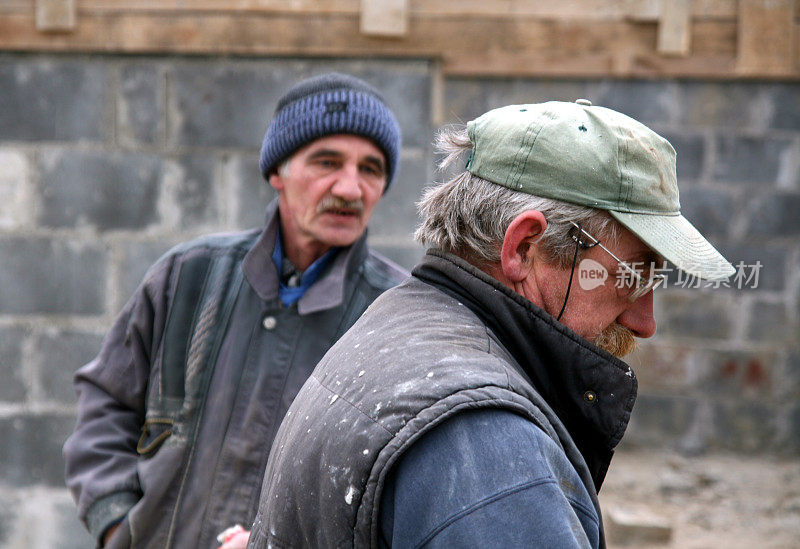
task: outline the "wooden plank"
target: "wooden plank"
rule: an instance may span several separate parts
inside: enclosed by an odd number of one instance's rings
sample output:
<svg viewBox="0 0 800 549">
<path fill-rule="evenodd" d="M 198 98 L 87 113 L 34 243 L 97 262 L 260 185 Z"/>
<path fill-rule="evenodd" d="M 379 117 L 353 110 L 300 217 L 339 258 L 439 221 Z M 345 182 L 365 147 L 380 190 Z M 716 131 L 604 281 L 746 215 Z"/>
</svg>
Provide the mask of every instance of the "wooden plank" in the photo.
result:
<svg viewBox="0 0 800 549">
<path fill-rule="evenodd" d="M 361 34 L 376 36 L 399 37 L 403 36 L 407 33 L 408 25 L 408 0 L 361 0 L 360 27 Z"/>
<path fill-rule="evenodd" d="M 176 12 L 188 14 L 195 12 L 230 12 L 281 13 L 310 14 L 359 14 L 361 0 L 195 0 L 81 0 L 80 10 L 95 12 L 132 13 L 141 12 Z"/>
<path fill-rule="evenodd" d="M 738 0 L 692 0 L 691 14 L 693 19 L 735 19 L 738 15 Z"/>
<path fill-rule="evenodd" d="M 795 7 L 795 0 L 740 0 L 738 21 L 739 25 L 737 71 L 744 75 L 789 75 L 796 71 L 794 37 L 796 27 L 794 23 Z"/>
<path fill-rule="evenodd" d="M 662 11 L 659 26 L 657 50 L 660 54 L 684 56 L 690 52 L 691 24 L 691 0 L 671 0 L 662 4 Z"/>
<path fill-rule="evenodd" d="M 487 17 L 508 16 L 526 16 L 557 19 L 608 20 L 619 20 L 654 21 L 659 18 L 662 4 L 672 0 L 563 0 L 556 2 L 544 0 L 407 0 L 409 14 L 413 16 L 483 16 Z M 361 0 L 237 0 L 80 0 L 81 11 L 125 13 L 144 12 L 237 12 L 315 14 L 358 14 L 361 9 Z M 692 0 L 691 5 L 693 18 L 733 18 L 737 17 L 736 0 Z"/>
<path fill-rule="evenodd" d="M 35 10 L 34 0 L 0 0 L 0 13 L 29 13 Z"/>
<path fill-rule="evenodd" d="M 169 14 L 157 17 L 142 13 L 102 14 L 81 12 L 76 32 L 66 35 L 46 35 L 36 31 L 32 15 L 0 15 L 0 45 L 7 50 L 78 51 L 139 53 L 231 54 L 276 56 L 415 57 L 439 60 L 445 75 L 648 77 L 680 76 L 723 77 L 732 75 L 736 52 L 736 22 L 710 20 L 693 24 L 693 54 L 685 58 L 666 59 L 655 51 L 658 28 L 656 24 L 626 21 L 556 21 L 519 17 L 471 18 L 411 18 L 407 37 L 389 41 L 359 34 L 359 15 L 242 14 L 237 16 L 225 14 Z"/>
<path fill-rule="evenodd" d="M 41 32 L 61 32 L 74 30 L 76 23 L 76 7 L 75 0 L 36 0 L 35 6 L 36 28 Z"/>
</svg>

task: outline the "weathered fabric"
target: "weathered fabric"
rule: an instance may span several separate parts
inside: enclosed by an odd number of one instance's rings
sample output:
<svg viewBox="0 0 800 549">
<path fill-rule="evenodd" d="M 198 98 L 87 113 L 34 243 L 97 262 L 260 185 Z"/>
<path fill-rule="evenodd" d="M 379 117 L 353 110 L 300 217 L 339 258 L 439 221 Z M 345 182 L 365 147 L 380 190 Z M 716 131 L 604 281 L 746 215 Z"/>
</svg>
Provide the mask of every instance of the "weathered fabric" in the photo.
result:
<svg viewBox="0 0 800 549">
<path fill-rule="evenodd" d="M 600 524 L 591 498 L 574 468 L 561 450 L 545 432 L 525 418 L 506 410 L 490 408 L 459 413 L 427 432 L 402 455 L 389 473 L 380 502 L 380 526 L 379 547 L 416 548 L 488 547 L 542 549 L 599 547 Z"/>
<path fill-rule="evenodd" d="M 98 357 L 75 374 L 79 415 L 76 430 L 64 445 L 68 484 L 78 504 L 79 515 L 97 538 L 111 522 L 126 517 L 111 546 L 216 548 L 215 535 L 235 523 L 250 524 L 255 514 L 263 472 L 272 439 L 287 408 L 318 360 L 381 292 L 399 282 L 405 274 L 400 268 L 367 249 L 365 237 L 339 253 L 298 303 L 284 308 L 278 298 L 278 274 L 271 257 L 278 225 L 277 201 L 269 206 L 266 229 L 212 237 L 176 247 L 153 266 L 108 333 Z M 197 391 L 188 391 L 174 432 L 155 451 L 141 457 L 136 450 L 148 405 L 161 386 L 163 337 L 180 265 L 199 256 L 220 254 L 232 257 L 231 268 L 245 275 L 212 370 L 198 375 Z"/>
<path fill-rule="evenodd" d="M 520 415 L 546 433 L 570 463 L 593 504 L 595 515 L 601 516 L 596 495 L 615 447 L 625 430 L 636 395 L 636 379 L 628 366 L 563 326 L 539 308 L 459 258 L 430 250 L 409 280 L 380 297 L 344 337 L 324 357 L 294 401 L 277 434 L 267 465 L 259 510 L 248 547 L 377 547 L 379 527 L 379 504 L 386 477 L 396 461 L 416 440 L 450 417 L 469 410 L 500 408 Z M 601 523 L 598 544 L 604 545 Z"/>
</svg>

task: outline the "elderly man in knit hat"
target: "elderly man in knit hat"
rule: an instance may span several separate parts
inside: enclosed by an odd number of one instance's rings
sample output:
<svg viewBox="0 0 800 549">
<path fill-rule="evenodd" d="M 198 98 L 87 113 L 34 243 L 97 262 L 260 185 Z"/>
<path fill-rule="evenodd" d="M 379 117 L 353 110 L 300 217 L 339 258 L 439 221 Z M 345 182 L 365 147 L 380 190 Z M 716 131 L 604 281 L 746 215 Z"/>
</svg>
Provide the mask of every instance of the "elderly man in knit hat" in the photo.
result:
<svg viewBox="0 0 800 549">
<path fill-rule="evenodd" d="M 631 350 L 636 339 L 654 335 L 653 292 L 663 280 L 663 259 L 692 275 L 712 280 L 725 279 L 735 271 L 680 213 L 674 150 L 667 141 L 626 115 L 582 101 L 507 106 L 488 112 L 461 129 L 449 129 L 438 137 L 446 161 L 469 154 L 465 169 L 453 179 L 429 189 L 419 204 L 422 222 L 415 236 L 431 248 L 403 284 L 384 293 L 323 358 L 292 404 L 276 436 L 267 465 L 259 510 L 248 547 L 604 547 L 603 529 L 597 495 L 615 447 L 625 431 L 638 388 L 633 370 L 618 358 Z"/>
<path fill-rule="evenodd" d="M 80 369 L 75 376 L 79 414 L 76 429 L 64 446 L 67 482 L 78 505 L 79 515 L 101 547 L 212 548 L 226 541 L 218 535 L 236 524 L 250 525 L 255 515 L 266 458 L 282 417 L 316 363 L 379 294 L 401 281 L 407 273 L 367 247 L 365 231 L 371 212 L 396 175 L 401 144 L 399 123 L 378 92 L 361 79 L 334 73 L 311 78 L 292 87 L 280 100 L 263 142 L 259 168 L 279 196 L 267 207 L 266 226 L 252 231 L 206 237 L 174 248 L 155 264 L 111 328 L 96 359 Z M 246 544 L 246 533 L 231 540 L 226 546 Z"/>
</svg>

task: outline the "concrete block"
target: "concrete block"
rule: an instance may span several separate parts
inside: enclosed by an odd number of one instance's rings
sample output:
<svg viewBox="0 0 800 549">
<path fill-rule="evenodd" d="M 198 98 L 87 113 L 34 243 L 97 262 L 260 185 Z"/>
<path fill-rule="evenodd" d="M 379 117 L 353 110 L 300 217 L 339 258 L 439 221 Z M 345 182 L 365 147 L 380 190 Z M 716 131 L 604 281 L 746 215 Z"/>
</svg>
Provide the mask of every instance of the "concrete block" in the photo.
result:
<svg viewBox="0 0 800 549">
<path fill-rule="evenodd" d="M 216 159 L 210 155 L 192 154 L 194 155 L 183 155 L 174 160 L 168 161 L 165 167 L 162 194 L 159 206 L 160 215 L 165 224 L 180 230 L 213 230 L 220 225 L 220 213 L 225 210 L 224 201 L 230 198 L 217 194 L 218 186 L 216 182 Z"/>
<path fill-rule="evenodd" d="M 779 388 L 778 397 L 783 399 L 787 402 L 793 402 L 800 403 L 800 350 L 795 346 L 789 349 L 784 365 L 783 372 L 781 377 L 782 381 Z M 800 444 L 800 437 L 798 441 Z"/>
<path fill-rule="evenodd" d="M 798 111 L 797 106 L 800 102 L 800 84 L 792 82 L 786 82 L 782 83 L 775 83 L 769 86 L 773 104 L 772 117 L 770 121 L 770 126 L 774 128 L 796 131 L 800 131 L 800 111 Z"/>
<path fill-rule="evenodd" d="M 64 490 L 63 497 L 55 502 L 52 514 L 56 517 L 58 528 L 50 533 L 48 540 L 52 544 L 51 546 L 57 549 L 82 549 L 88 547 L 95 542 L 78 518 L 76 508 L 69 493 Z"/>
<path fill-rule="evenodd" d="M 691 187 L 681 189 L 680 197 L 681 209 L 682 214 L 706 237 L 712 236 L 725 237 L 730 235 L 734 218 L 732 212 L 740 211 L 738 200 L 734 196 L 728 189 L 712 189 L 701 187 Z"/>
<path fill-rule="evenodd" d="M 620 546 L 629 546 L 640 547 L 644 545 L 656 545 L 668 544 L 672 537 L 672 526 L 668 520 L 647 510 L 640 508 L 626 508 L 614 506 L 604 509 L 603 515 L 609 543 Z"/>
<path fill-rule="evenodd" d="M 41 390 L 41 399 L 45 402 L 51 403 L 56 402 L 74 404 L 76 399 L 72 381 L 75 370 L 91 360 L 99 351 L 102 340 L 102 335 L 51 329 L 33 334 L 33 348 L 32 365 Z"/>
<path fill-rule="evenodd" d="M 0 314 L 64 314 L 85 315 L 102 314 L 105 309 L 105 277 L 107 258 L 102 248 L 96 244 L 69 240 L 15 237 L 1 237 L 0 242 L 0 257 L 11 258 L 15 260 L 0 262 Z"/>
<path fill-rule="evenodd" d="M 383 96 L 387 104 L 394 113 L 400 125 L 402 133 L 403 147 L 426 149 L 432 141 L 431 114 L 431 80 L 428 70 L 428 65 L 424 63 L 396 63 L 356 64 L 346 63 L 330 65 L 326 63 L 314 63 L 311 73 L 340 70 L 354 75 L 372 84 Z"/>
<path fill-rule="evenodd" d="M 23 370 L 23 346 L 27 333 L 23 328 L 3 327 L 0 331 L 0 370 L 0 377 L 3 381 L 0 385 L 0 402 L 24 402 L 29 392 Z"/>
<path fill-rule="evenodd" d="M 632 447 L 651 447 L 660 448 L 676 446 L 681 438 L 687 433 L 692 424 L 698 408 L 697 403 L 694 399 L 678 395 L 662 395 L 641 391 L 638 396 L 625 437 L 622 444 Z"/>
<path fill-rule="evenodd" d="M 229 155 L 223 161 L 223 188 L 229 193 L 230 215 L 230 224 L 233 228 L 244 229 L 263 226 L 265 221 L 265 208 L 277 194 L 262 175 L 259 168 L 259 156 L 255 154 Z"/>
<path fill-rule="evenodd" d="M 726 135 L 717 135 L 714 140 L 715 158 L 711 176 L 714 181 L 730 183 L 747 183 L 759 185 L 763 192 L 763 184 L 777 184 L 782 175 L 782 165 L 794 162 L 794 150 L 795 144 L 793 139 L 787 138 Z"/>
<path fill-rule="evenodd" d="M 767 193 L 760 193 L 749 200 L 746 209 L 749 220 L 747 228 L 748 236 L 759 236 L 784 238 L 797 237 L 800 233 L 800 192 L 788 193 Z"/>
<path fill-rule="evenodd" d="M 133 242 L 125 244 L 121 252 L 121 258 L 117 270 L 119 277 L 115 285 L 117 298 L 111 311 L 115 313 L 121 309 L 142 281 L 147 270 L 152 265 L 168 250 L 177 242 L 158 241 L 156 242 Z"/>
<path fill-rule="evenodd" d="M 664 291 L 659 294 L 657 306 L 659 321 L 659 333 L 665 337 L 685 337 L 703 339 L 725 339 L 731 335 L 733 327 L 732 318 L 735 316 L 725 294 L 695 291 L 689 292 L 674 292 Z"/>
<path fill-rule="evenodd" d="M 443 95 L 443 110 L 442 117 L 447 124 L 464 124 L 489 110 L 489 90 L 486 82 L 475 78 L 458 78 L 453 77 L 445 79 Z M 501 87 L 505 81 L 499 81 L 495 83 L 497 87 Z"/>
<path fill-rule="evenodd" d="M 773 398 L 776 392 L 785 380 L 781 380 L 779 359 L 774 351 L 708 351 L 709 359 L 707 372 L 699 381 L 698 386 L 706 395 L 720 397 L 729 400 L 735 400 L 743 397 L 763 399 L 767 401 Z"/>
<path fill-rule="evenodd" d="M 784 245 L 765 242 L 759 245 L 748 242 L 744 243 L 715 243 L 721 254 L 737 269 L 737 273 L 730 280 L 731 292 L 754 291 L 780 291 L 784 289 L 787 282 L 787 262 L 789 261 L 790 249 Z"/>
<path fill-rule="evenodd" d="M 18 487 L 35 485 L 56 486 L 61 487 L 64 483 L 64 464 L 61 452 L 61 448 L 68 435 L 74 430 L 75 417 L 50 414 L 30 415 L 6 416 L 0 418 L 0 437 L 4 442 L 0 447 L 0 468 L 3 472 L 3 484 Z"/>
<path fill-rule="evenodd" d="M 745 453 L 754 453 L 771 452 L 776 449 L 777 435 L 777 409 L 773 403 L 734 398 L 715 403 L 714 424 L 715 424 L 714 437 L 711 441 L 712 447 L 727 450 L 734 450 Z"/>
<path fill-rule="evenodd" d="M 516 78 L 500 79 L 497 87 L 493 80 L 484 80 L 482 84 L 488 88 L 489 108 L 494 108 L 512 104 L 539 103 L 549 101 L 573 101 L 580 98 L 585 98 L 596 104 L 602 100 L 600 87 L 602 83 L 596 80 L 563 80 Z"/>
<path fill-rule="evenodd" d="M 260 146 L 265 132 L 280 97 L 296 82 L 313 74 L 332 71 L 346 72 L 364 79 L 378 88 L 396 115 L 404 132 L 404 147 L 425 147 L 430 141 L 430 81 L 425 63 L 404 63 L 349 61 L 277 61 L 268 63 L 260 62 L 223 63 L 217 64 L 185 62 L 173 69 L 169 106 L 169 120 L 174 122 L 168 129 L 168 142 L 173 145 L 234 146 L 257 150 Z"/>
<path fill-rule="evenodd" d="M 483 79 L 451 77 L 445 80 L 444 90 L 444 118 L 449 123 L 466 123 L 491 109 L 511 104 L 539 103 L 549 101 L 573 101 L 579 98 L 586 98 L 598 105 L 602 105 L 608 93 L 600 81 L 517 78 L 482 80 Z"/>
<path fill-rule="evenodd" d="M 110 123 L 105 116 L 108 103 L 109 78 L 106 64 L 100 61 L 42 56 L 17 56 L 0 59 L 0 140 L 63 140 L 74 141 L 83 140 L 100 141 L 107 135 Z"/>
<path fill-rule="evenodd" d="M 693 134 L 666 132 L 662 134 L 673 146 L 676 151 L 677 175 L 681 190 L 681 204 L 685 207 L 684 193 L 687 188 L 687 182 L 694 182 L 702 178 L 704 171 L 706 156 L 706 142 L 704 136 Z"/>
<path fill-rule="evenodd" d="M 789 344 L 796 342 L 800 333 L 800 328 L 797 321 L 791 316 L 785 303 L 777 303 L 755 302 L 751 311 L 748 326 L 748 338 L 753 340 Z"/>
<path fill-rule="evenodd" d="M 13 229 L 31 223 L 34 209 L 32 183 L 30 179 L 30 166 L 28 157 L 23 152 L 9 148 L 0 148 L 0 195 L 3 199 L 0 203 L 0 229 Z"/>
<path fill-rule="evenodd" d="M 41 205 L 38 222 L 44 227 L 71 228 L 87 226 L 103 231 L 119 229 L 143 229 L 158 221 L 158 201 L 163 167 L 162 160 L 155 156 L 135 153 L 109 153 L 94 151 L 76 151 L 56 149 L 44 151 L 40 159 L 41 179 Z"/>
<path fill-rule="evenodd" d="M 779 445 L 784 453 L 795 453 L 800 452 L 800 406 L 794 406 L 788 410 L 786 414 L 788 427 L 785 436 L 779 441 Z"/>
<path fill-rule="evenodd" d="M 432 184 L 429 177 L 430 163 L 426 157 L 411 157 L 405 156 L 401 158 L 400 168 L 392 186 L 381 199 L 374 211 L 369 224 L 369 234 L 375 237 L 379 237 L 383 240 L 390 239 L 400 243 L 413 243 L 413 233 L 419 221 L 416 210 L 416 202 L 420 198 L 424 188 Z"/>
<path fill-rule="evenodd" d="M 14 494 L 4 491 L 0 493 L 0 544 L 4 547 L 8 547 L 9 540 L 13 535 L 14 525 L 18 510 L 17 499 Z"/>
<path fill-rule="evenodd" d="M 671 123 L 679 117 L 680 102 L 679 89 L 676 84 L 660 81 L 630 80 L 602 80 L 589 85 L 589 95 L 594 96 L 589 98 L 594 104 L 612 109 L 627 115 L 649 126 Z"/>
<path fill-rule="evenodd" d="M 242 147 L 256 151 L 260 148 L 266 130 L 279 98 L 302 74 L 297 67 L 289 63 L 233 63 L 226 60 L 218 63 L 188 61 L 178 64 L 171 72 L 169 84 L 168 121 L 167 136 L 168 144 L 174 146 L 205 146 Z"/>
<path fill-rule="evenodd" d="M 144 144 L 156 144 L 161 134 L 165 116 L 164 87 L 165 78 L 158 65 L 152 64 L 136 64 L 123 66 L 120 70 L 119 96 L 117 100 L 117 137 L 120 144 L 126 147 L 133 147 Z"/>
<path fill-rule="evenodd" d="M 4 549 L 83 549 L 94 547 L 95 543 L 78 519 L 75 506 L 67 490 L 42 487 L 34 487 L 9 493 L 0 499 L 5 505 L 7 520 L 3 520 L 0 514 L 0 540 Z"/>
<path fill-rule="evenodd" d="M 717 82 L 685 81 L 680 84 L 681 117 L 679 121 L 682 126 L 713 128 L 731 128 L 764 131 L 770 127 L 776 112 L 773 85 L 753 82 Z"/>
</svg>

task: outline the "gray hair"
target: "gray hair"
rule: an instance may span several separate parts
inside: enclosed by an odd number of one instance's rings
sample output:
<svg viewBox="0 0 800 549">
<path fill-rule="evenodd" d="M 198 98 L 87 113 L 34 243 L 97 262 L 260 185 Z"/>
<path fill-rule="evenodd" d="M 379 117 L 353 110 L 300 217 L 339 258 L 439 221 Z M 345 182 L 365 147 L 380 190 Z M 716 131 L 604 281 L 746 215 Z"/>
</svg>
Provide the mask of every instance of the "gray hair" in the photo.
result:
<svg viewBox="0 0 800 549">
<path fill-rule="evenodd" d="M 550 259 L 562 266 L 570 266 L 575 252 L 575 241 L 570 237 L 571 221 L 578 223 L 588 232 L 597 238 L 617 239 L 617 224 L 605 211 L 514 191 L 464 171 L 450 180 L 427 188 L 417 206 L 422 220 L 414 235 L 415 239 L 423 245 L 438 248 L 460 256 L 478 265 L 500 263 L 500 253 L 506 230 L 512 221 L 523 212 L 533 210 L 541 211 L 548 223 L 540 242 Z M 445 155 L 439 164 L 439 169 L 444 171 L 471 149 L 472 145 L 464 126 L 448 126 L 439 131 L 434 144 L 437 153 Z"/>
</svg>

